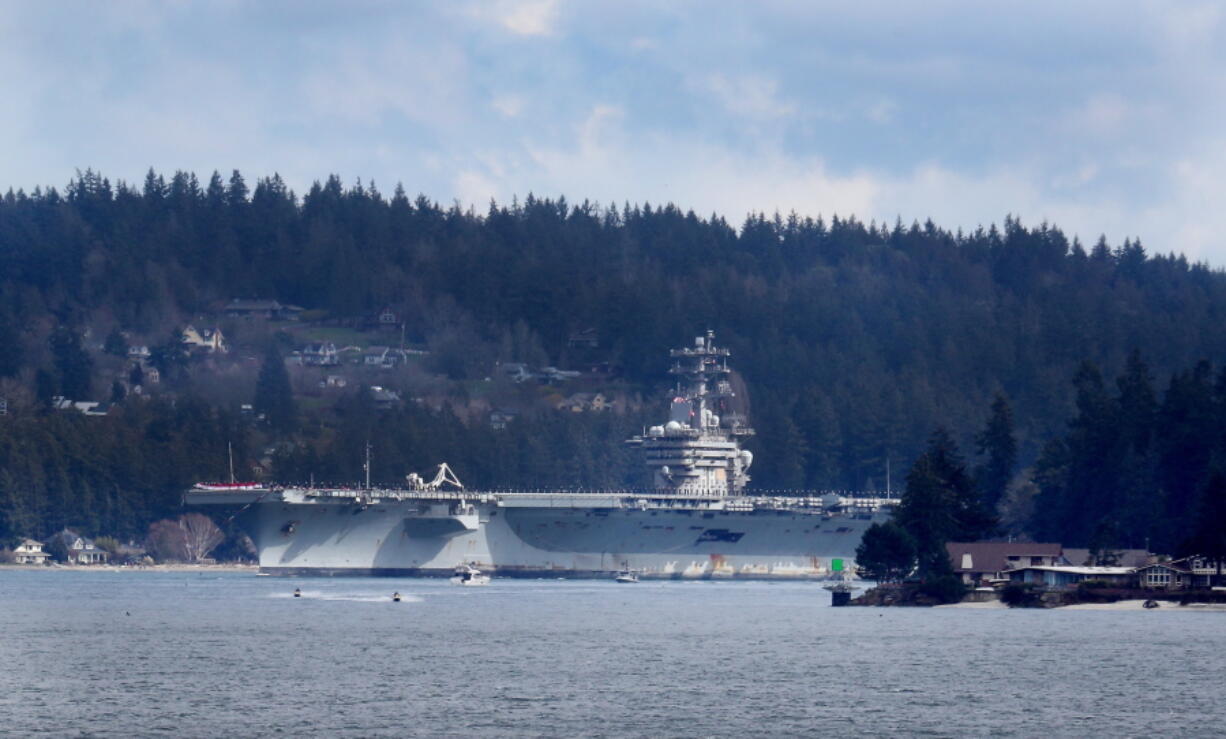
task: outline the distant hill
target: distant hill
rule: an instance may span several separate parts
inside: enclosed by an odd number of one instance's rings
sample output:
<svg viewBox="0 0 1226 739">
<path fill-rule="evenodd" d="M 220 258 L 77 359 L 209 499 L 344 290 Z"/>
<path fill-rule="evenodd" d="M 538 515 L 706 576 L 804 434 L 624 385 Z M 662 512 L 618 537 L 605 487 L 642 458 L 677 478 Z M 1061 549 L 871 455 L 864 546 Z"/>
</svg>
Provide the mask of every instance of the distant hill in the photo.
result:
<svg viewBox="0 0 1226 739">
<path fill-rule="evenodd" d="M 968 452 L 996 393 L 1004 393 L 1013 411 L 1023 465 L 1035 461 L 1044 442 L 1063 434 L 1074 409 L 1073 377 L 1086 359 L 1114 377 L 1135 348 L 1159 381 L 1204 359 L 1220 363 L 1226 354 L 1226 274 L 1173 254 L 1150 254 L 1139 242 L 1079 244 L 1052 225 L 1025 226 L 1015 217 L 971 233 L 952 233 L 933 224 L 864 224 L 853 219 L 753 214 L 737 225 L 663 205 L 605 206 L 531 197 L 476 213 L 407 197 L 402 187 L 387 197 L 371 186 L 344 186 L 334 175 L 298 197 L 275 176 L 248 186 L 239 172 L 201 182 L 192 173 L 150 174 L 139 188 L 86 171 L 63 188 L 7 193 L 0 202 L 0 362 L 0 376 L 32 393 L 72 379 L 50 344 L 57 325 L 82 336 L 84 352 L 97 355 L 103 337 L 117 330 L 158 340 L 235 298 L 265 298 L 305 309 L 304 319 L 358 326 L 390 307 L 408 339 L 430 350 L 429 369 L 450 379 L 455 392 L 490 375 L 494 362 L 533 362 L 567 369 L 590 361 L 616 367 L 627 391 L 642 392 L 649 408 L 666 385 L 667 349 L 710 327 L 729 346 L 746 385 L 750 421 L 757 427 L 755 483 L 759 487 L 883 488 L 888 464 L 898 480 L 936 426 L 945 426 Z M 468 421 L 454 427 L 462 450 L 465 434 L 488 433 Z M 317 431 L 312 454 L 322 453 L 332 432 Z M 201 388 L 186 375 L 176 392 L 190 395 Z M 92 389 L 100 397 L 111 383 L 95 375 Z"/>
</svg>

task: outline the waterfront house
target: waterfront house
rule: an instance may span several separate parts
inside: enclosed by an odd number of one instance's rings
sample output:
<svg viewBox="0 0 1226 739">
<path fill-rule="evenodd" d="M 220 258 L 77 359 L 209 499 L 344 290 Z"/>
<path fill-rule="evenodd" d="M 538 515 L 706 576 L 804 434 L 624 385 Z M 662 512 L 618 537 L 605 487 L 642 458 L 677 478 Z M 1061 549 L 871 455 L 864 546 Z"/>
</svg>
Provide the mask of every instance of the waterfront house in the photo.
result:
<svg viewBox="0 0 1226 739">
<path fill-rule="evenodd" d="M 21 544 L 14 549 L 14 561 L 18 564 L 46 564 L 51 555 L 44 551 L 42 543 L 32 539 L 24 539 Z"/>
<path fill-rule="evenodd" d="M 50 544 L 62 553 L 66 562 L 73 564 L 91 565 L 96 564 L 105 564 L 110 556 L 105 550 L 100 548 L 91 540 L 78 534 L 70 529 L 66 528 L 51 537 Z"/>
<path fill-rule="evenodd" d="M 1010 570 L 1006 573 L 1010 583 L 1032 584 L 1054 589 L 1074 587 L 1083 582 L 1100 582 L 1120 587 L 1129 587 L 1134 580 L 1134 568 L 1118 566 L 1029 565 Z"/>
<path fill-rule="evenodd" d="M 1181 560 L 1176 560 L 1175 563 L 1185 564 L 1191 572 L 1192 578 L 1191 587 L 1214 587 L 1223 585 L 1226 580 L 1223 570 L 1226 570 L 1226 562 L 1199 555 L 1195 555 Z"/>
<path fill-rule="evenodd" d="M 1185 560 L 1178 561 L 1154 563 L 1135 570 L 1135 580 L 1138 586 L 1144 588 L 1178 590 L 1184 589 L 1192 586 L 1193 580 L 1193 574 Z"/>
<path fill-rule="evenodd" d="M 946 548 L 954 571 L 966 585 L 976 585 L 985 581 L 1009 579 L 1009 572 L 1023 567 L 1036 566 L 1054 566 L 1062 564 L 1063 551 L 1060 543 L 1008 542 L 948 542 Z"/>
</svg>

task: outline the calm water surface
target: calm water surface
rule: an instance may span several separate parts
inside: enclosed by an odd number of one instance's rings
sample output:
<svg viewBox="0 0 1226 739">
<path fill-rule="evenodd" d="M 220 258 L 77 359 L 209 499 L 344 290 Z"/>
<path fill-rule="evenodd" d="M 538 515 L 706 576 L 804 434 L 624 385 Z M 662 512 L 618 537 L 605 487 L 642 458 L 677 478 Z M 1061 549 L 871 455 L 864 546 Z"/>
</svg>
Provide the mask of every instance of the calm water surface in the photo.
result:
<svg viewBox="0 0 1226 739">
<path fill-rule="evenodd" d="M 247 736 L 282 735 L 559 736 L 934 735 L 1075 736 L 1220 735 L 1226 725 L 1221 683 L 1226 674 L 1226 613 L 1164 609 L 1120 612 L 829 608 L 829 593 L 810 583 L 669 582 L 620 585 L 611 582 L 496 580 L 487 588 L 464 589 L 438 580 L 269 578 L 235 573 L 0 571 L 0 734 L 70 736 Z M 404 603 L 390 602 L 394 589 L 406 596 Z"/>
</svg>

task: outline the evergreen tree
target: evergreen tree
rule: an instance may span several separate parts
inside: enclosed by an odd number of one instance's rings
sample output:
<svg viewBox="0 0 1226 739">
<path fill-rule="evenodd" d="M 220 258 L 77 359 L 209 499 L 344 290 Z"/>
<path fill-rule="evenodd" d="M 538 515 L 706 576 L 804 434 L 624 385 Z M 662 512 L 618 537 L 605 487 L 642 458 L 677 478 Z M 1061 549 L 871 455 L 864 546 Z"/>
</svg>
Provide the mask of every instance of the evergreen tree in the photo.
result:
<svg viewBox="0 0 1226 739">
<path fill-rule="evenodd" d="M 984 508 L 952 438 L 946 430 L 938 429 L 930 438 L 928 449 L 915 463 L 908 474 L 906 487 L 894 518 L 915 540 L 920 574 L 926 576 L 940 576 L 951 572 L 945 545 L 948 541 L 974 541 L 990 534 L 995 527 L 995 518 Z"/>
<path fill-rule="evenodd" d="M 104 352 L 113 356 L 124 357 L 127 355 L 127 341 L 117 327 L 109 332 L 104 342 L 103 349 Z"/>
<path fill-rule="evenodd" d="M 1187 554 L 1197 554 L 1217 560 L 1226 565 L 1226 474 L 1216 470 L 1208 479 L 1203 488 L 1197 510 L 1196 525 L 1188 539 L 1182 545 L 1181 550 Z"/>
<path fill-rule="evenodd" d="M 59 392 L 70 400 L 87 400 L 91 393 L 91 376 L 93 365 L 92 359 L 81 345 L 79 334 L 64 327 L 60 327 L 53 332 L 49 342 L 58 377 Z"/>
<path fill-rule="evenodd" d="M 985 428 L 975 439 L 977 454 L 987 456 L 987 460 L 977 471 L 976 477 L 981 493 L 984 506 L 988 512 L 996 511 L 1010 481 L 1017 462 L 1017 443 L 1014 432 L 1013 414 L 1004 395 L 999 393 L 994 398 L 991 408 L 991 415 Z"/>
<path fill-rule="evenodd" d="M 257 379 L 253 407 L 256 413 L 262 414 L 269 427 L 278 432 L 287 433 L 295 428 L 297 412 L 289 377 L 284 361 L 275 343 L 269 342 Z"/>
<path fill-rule="evenodd" d="M 914 538 L 899 525 L 891 521 L 883 524 L 876 523 L 868 528 L 856 550 L 856 563 L 863 569 L 868 577 L 879 582 L 897 582 L 905 578 L 915 568 L 917 547 Z"/>
<path fill-rule="evenodd" d="M 23 365 L 24 357 L 19 333 L 6 315 L 0 313 L 0 377 L 14 377 L 19 373 Z"/>
<path fill-rule="evenodd" d="M 58 384 L 53 373 L 43 368 L 39 368 L 35 373 L 35 396 L 40 406 L 45 409 L 50 408 L 52 404 L 54 396 L 58 395 Z"/>
</svg>

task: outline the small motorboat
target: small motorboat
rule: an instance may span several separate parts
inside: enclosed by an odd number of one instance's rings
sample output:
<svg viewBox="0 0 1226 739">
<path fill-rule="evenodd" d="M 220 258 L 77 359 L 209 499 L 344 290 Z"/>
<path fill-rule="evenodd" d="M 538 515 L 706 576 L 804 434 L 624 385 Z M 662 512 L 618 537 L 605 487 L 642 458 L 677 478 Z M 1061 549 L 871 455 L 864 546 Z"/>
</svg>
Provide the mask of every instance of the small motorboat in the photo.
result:
<svg viewBox="0 0 1226 739">
<path fill-rule="evenodd" d="M 639 582 L 638 575 L 632 571 L 627 569 L 619 572 L 618 573 L 615 578 L 615 582 L 620 583 L 635 583 Z"/>
<path fill-rule="evenodd" d="M 463 586 L 481 586 L 488 585 L 490 581 L 490 576 L 483 573 L 475 567 L 469 564 L 464 564 L 457 567 L 453 575 L 450 579 L 451 583 Z"/>
<path fill-rule="evenodd" d="M 293 593 L 293 597 L 297 598 L 301 598 L 301 593 L 300 589 L 296 588 Z"/>
<path fill-rule="evenodd" d="M 401 594 L 398 592 L 394 592 L 392 596 L 392 598 L 393 602 L 397 602 L 397 603 L 401 601 Z"/>
</svg>

